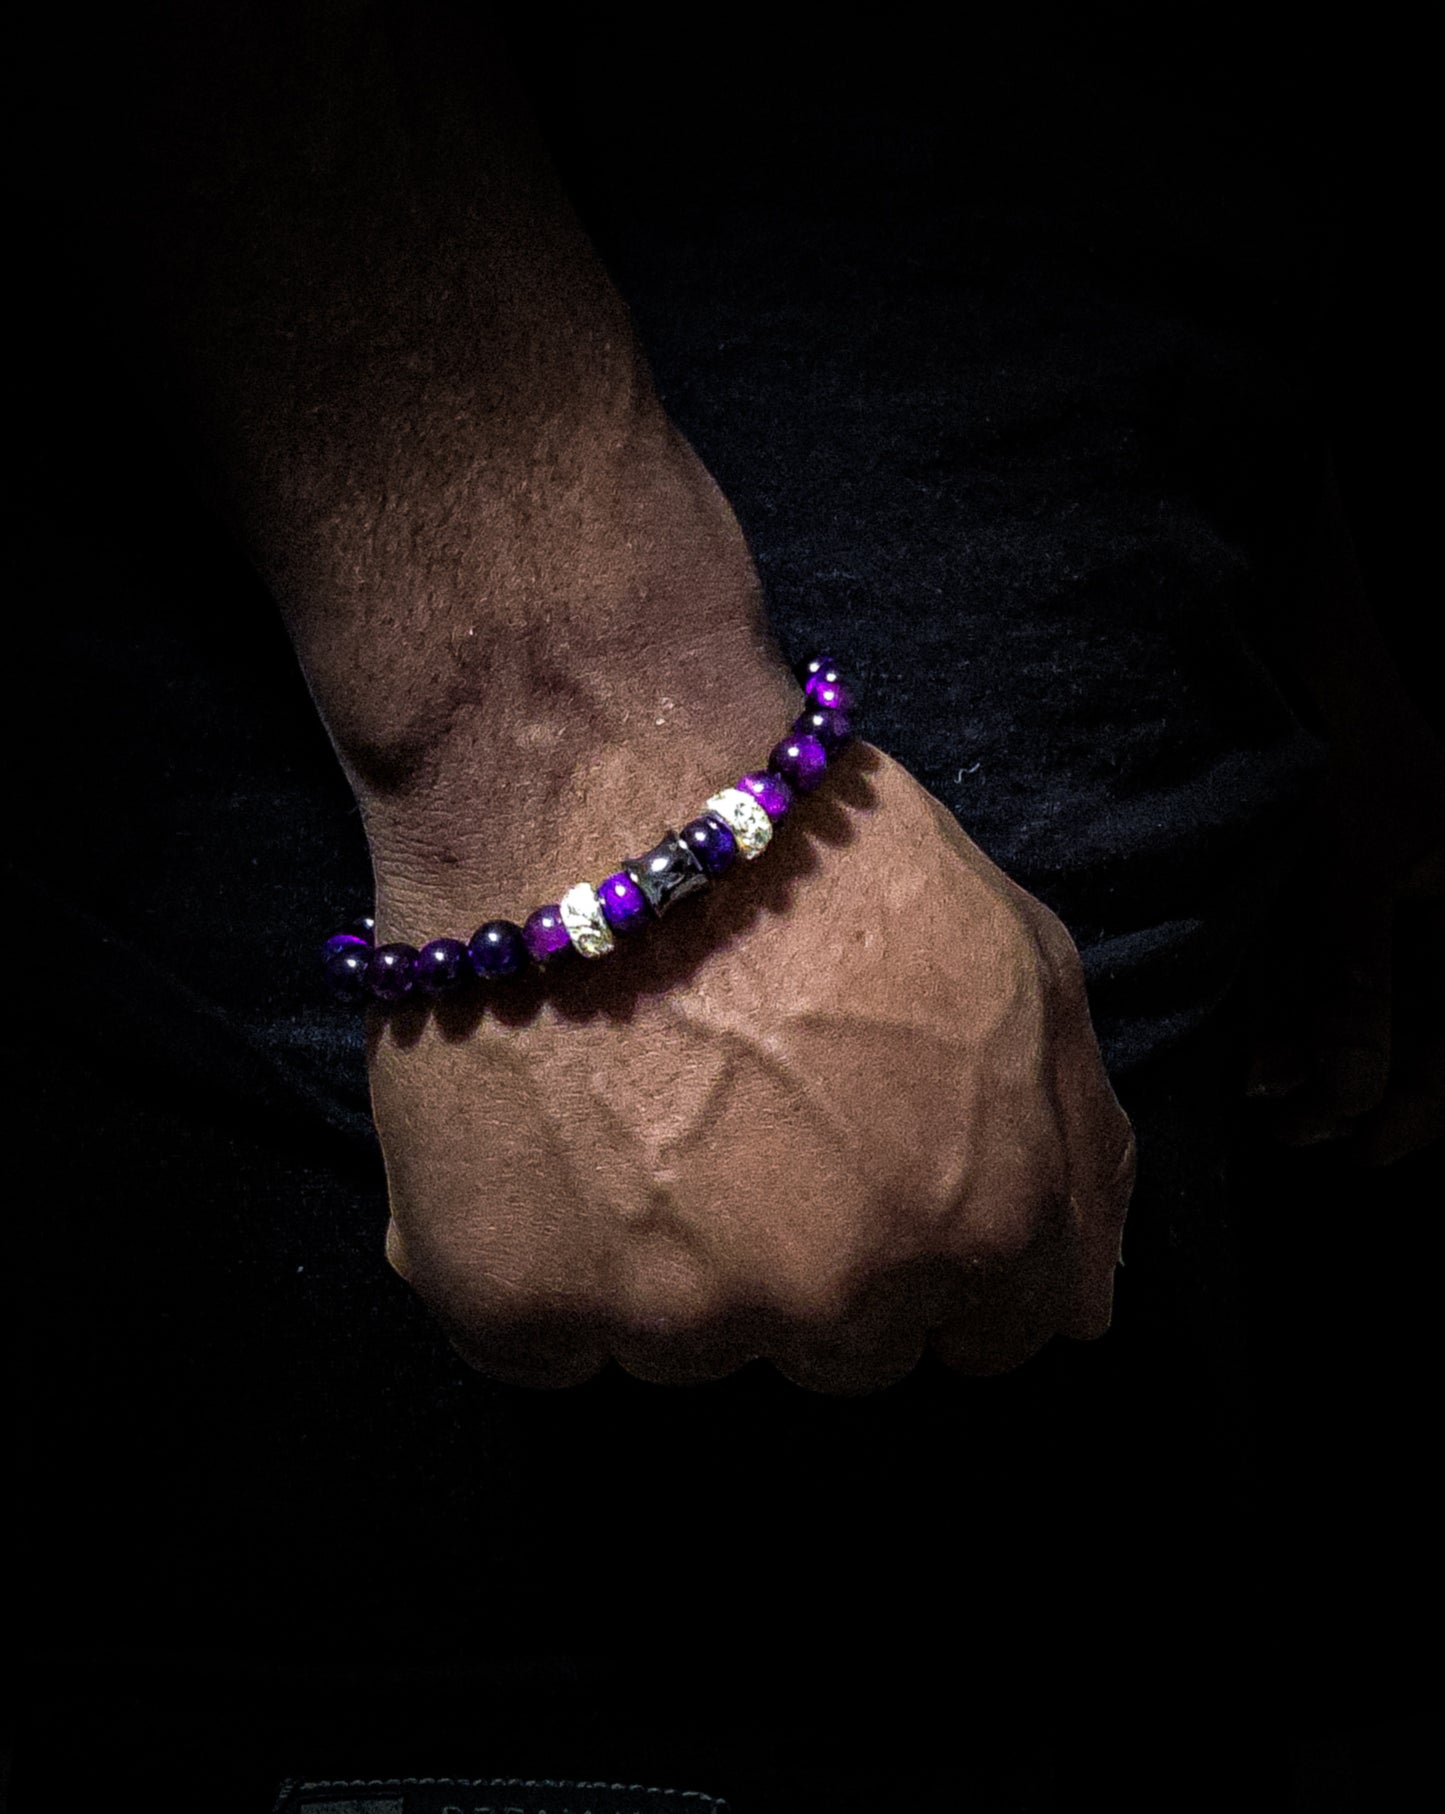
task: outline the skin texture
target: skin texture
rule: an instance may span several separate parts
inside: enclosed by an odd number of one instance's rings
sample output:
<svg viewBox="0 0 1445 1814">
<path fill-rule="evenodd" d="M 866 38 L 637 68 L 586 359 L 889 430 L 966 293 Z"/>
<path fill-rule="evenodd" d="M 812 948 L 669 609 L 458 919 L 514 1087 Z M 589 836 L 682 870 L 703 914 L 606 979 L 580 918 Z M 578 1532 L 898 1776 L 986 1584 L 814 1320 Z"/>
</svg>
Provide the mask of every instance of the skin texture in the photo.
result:
<svg viewBox="0 0 1445 1814">
<path fill-rule="evenodd" d="M 371 1027 L 372 1092 L 391 1193 L 389 1253 L 470 1361 L 495 1378 L 551 1387 L 586 1380 L 612 1357 L 641 1378 L 679 1384 L 720 1377 L 760 1354 L 801 1385 L 828 1392 L 869 1391 L 908 1374 L 926 1348 L 962 1372 L 995 1373 L 1024 1361 L 1056 1332 L 1087 1339 L 1107 1329 L 1122 1226 L 1133 1179 L 1132 1132 L 1107 1083 L 1090 1022 L 1077 954 L 1061 923 L 982 855 L 948 810 L 881 751 L 855 742 L 822 789 L 798 803 L 762 857 L 673 909 L 662 925 L 600 961 L 570 957 L 543 982 L 501 987 L 486 1012 L 406 1012 Z M 406 888 L 386 933 L 443 904 L 423 888 Z"/>
<path fill-rule="evenodd" d="M 598 879 L 763 758 L 803 704 L 765 621 L 756 572 L 730 508 L 661 409 L 626 312 L 557 185 L 484 13 L 344 0 L 342 5 L 142 11 L 74 68 L 51 138 L 81 161 L 84 182 L 50 167 L 57 222 L 127 315 L 131 346 L 203 486 L 271 588 L 362 812 L 375 870 L 379 939 L 420 941 L 554 899 L 576 879 Z M 388 1253 L 472 1362 L 496 1378 L 553 1387 L 588 1378 L 611 1357 L 648 1380 L 713 1379 L 757 1354 L 819 1391 L 868 1391 L 906 1374 L 926 1347 L 963 1371 L 1016 1366 L 1056 1333 L 1091 1339 L 1106 1330 L 1134 1150 L 1090 1026 L 1077 955 L 1059 922 L 994 868 L 945 809 L 882 752 L 858 744 L 763 853 L 708 896 L 680 904 L 648 945 L 520 989 L 493 1011 L 403 1015 L 370 1028 L 371 1085 L 393 1211 Z"/>
</svg>

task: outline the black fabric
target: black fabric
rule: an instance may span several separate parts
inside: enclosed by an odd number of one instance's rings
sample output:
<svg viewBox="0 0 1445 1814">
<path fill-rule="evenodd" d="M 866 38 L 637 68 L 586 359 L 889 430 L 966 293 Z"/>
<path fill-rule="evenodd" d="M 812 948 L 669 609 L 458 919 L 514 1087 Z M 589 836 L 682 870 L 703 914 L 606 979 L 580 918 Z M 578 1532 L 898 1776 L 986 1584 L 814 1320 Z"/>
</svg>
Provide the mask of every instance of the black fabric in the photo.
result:
<svg viewBox="0 0 1445 1814">
<path fill-rule="evenodd" d="M 869 1401 L 809 1396 L 757 1364 L 719 1386 L 670 1392 L 610 1372 L 558 1396 L 506 1389 L 466 1372 L 382 1260 L 383 1178 L 367 1110 L 360 1023 L 317 997 L 315 944 L 368 896 L 360 825 L 271 603 L 187 494 L 184 466 L 56 244 L 33 222 L 18 518 L 11 547 L 41 633 L 21 672 L 45 697 L 24 753 L 36 828 L 10 881 L 12 917 L 34 944 L 20 968 L 20 1127 L 42 1194 L 17 1206 L 25 1679 L 12 1804 L 22 1814 L 122 1781 L 154 1808 L 261 1809 L 284 1775 L 463 1774 L 691 1784 L 743 1813 L 1053 1807 L 1091 1781 L 1121 1806 L 1280 1806 L 1260 1735 L 1281 1653 L 1256 1476 L 1228 1156 L 1239 1131 L 1231 991 L 1286 870 L 1326 752 L 1271 680 L 1250 639 L 1265 555 L 1302 507 L 1323 443 L 1318 355 L 1329 205 L 1310 154 L 1311 100 L 1280 55 L 1244 65 L 1189 34 L 1142 43 L 1108 14 L 1052 11 L 971 22 L 968 54 L 917 31 L 802 53 L 740 33 L 662 81 L 619 21 L 518 44 L 567 179 L 640 324 L 665 399 L 740 513 L 789 656 L 829 648 L 863 692 L 860 728 L 947 803 L 990 855 L 1061 914 L 1082 948 L 1105 1056 L 1141 1137 L 1141 1172 L 1112 1333 L 1101 1345 L 1058 1345 L 1003 1380 L 969 1383 L 933 1365 Z M 156 1762 L 210 1772 L 208 1799 L 189 1802 Z M 1149 1771 L 1185 1745 L 1194 1762 L 1164 1799 Z"/>
</svg>

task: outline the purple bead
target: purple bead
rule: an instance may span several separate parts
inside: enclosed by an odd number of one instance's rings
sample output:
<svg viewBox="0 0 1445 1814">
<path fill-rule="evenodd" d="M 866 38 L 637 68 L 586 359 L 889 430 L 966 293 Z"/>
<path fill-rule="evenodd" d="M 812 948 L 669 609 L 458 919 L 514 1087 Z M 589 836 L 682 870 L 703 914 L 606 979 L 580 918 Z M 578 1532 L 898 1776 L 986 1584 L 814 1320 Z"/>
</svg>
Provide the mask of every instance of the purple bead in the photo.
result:
<svg viewBox="0 0 1445 1814">
<path fill-rule="evenodd" d="M 327 939 L 323 947 L 323 959 L 335 953 L 350 950 L 366 953 L 370 948 L 370 942 L 350 932 L 341 932 Z"/>
<path fill-rule="evenodd" d="M 597 888 L 601 911 L 609 927 L 615 931 L 624 933 L 635 929 L 647 921 L 649 914 L 646 898 L 636 881 L 625 872 L 619 871 L 607 877 Z"/>
<path fill-rule="evenodd" d="M 545 964 L 570 952 L 572 948 L 570 936 L 562 919 L 560 903 L 551 903 L 533 910 L 522 926 L 523 937 L 531 957 L 539 964 Z"/>
<path fill-rule="evenodd" d="M 495 980 L 514 976 L 526 969 L 530 963 L 529 953 L 520 927 L 507 919 L 497 919 L 486 923 L 473 934 L 468 947 L 469 958 L 476 974 L 486 980 Z"/>
<path fill-rule="evenodd" d="M 367 988 L 374 999 L 387 1004 L 395 1004 L 405 999 L 414 987 L 418 953 L 415 947 L 405 943 L 392 943 L 378 947 L 371 952 L 367 967 Z"/>
<path fill-rule="evenodd" d="M 827 753 L 820 740 L 808 734 L 791 733 L 772 748 L 767 764 L 771 771 L 781 775 L 797 792 L 806 793 L 817 787 L 823 778 L 827 767 Z"/>
<path fill-rule="evenodd" d="M 682 827 L 678 837 L 697 857 L 710 877 L 725 873 L 737 857 L 736 839 L 730 827 L 716 815 L 709 813 L 692 820 Z"/>
<path fill-rule="evenodd" d="M 811 706 L 797 716 L 790 728 L 793 733 L 811 735 L 821 744 L 830 758 L 853 737 L 852 724 L 846 714 L 839 710 L 816 706 Z"/>
<path fill-rule="evenodd" d="M 369 947 L 358 940 L 340 949 L 328 953 L 323 960 L 323 973 L 327 989 L 333 999 L 341 1003 L 354 1004 L 364 1000 L 368 992 L 367 973 L 371 953 Z"/>
<path fill-rule="evenodd" d="M 847 713 L 851 712 L 855 706 L 854 696 L 833 667 L 828 667 L 810 675 L 804 685 L 805 695 L 814 705 Z"/>
<path fill-rule="evenodd" d="M 822 671 L 832 670 L 836 671 L 832 656 L 820 655 L 794 664 L 793 672 L 804 686 L 811 676 Z"/>
<path fill-rule="evenodd" d="M 468 947 L 459 939 L 444 937 L 429 942 L 420 951 L 417 958 L 415 977 L 416 985 L 427 994 L 438 994 L 453 988 L 468 975 Z"/>
<path fill-rule="evenodd" d="M 736 784 L 738 789 L 752 795 L 762 807 L 770 821 L 775 824 L 785 817 L 793 802 L 793 790 L 788 780 L 780 774 L 758 771 L 741 776 Z"/>
<path fill-rule="evenodd" d="M 376 921 L 371 915 L 361 915 L 348 922 L 344 932 L 358 937 L 368 945 L 374 944 Z"/>
</svg>

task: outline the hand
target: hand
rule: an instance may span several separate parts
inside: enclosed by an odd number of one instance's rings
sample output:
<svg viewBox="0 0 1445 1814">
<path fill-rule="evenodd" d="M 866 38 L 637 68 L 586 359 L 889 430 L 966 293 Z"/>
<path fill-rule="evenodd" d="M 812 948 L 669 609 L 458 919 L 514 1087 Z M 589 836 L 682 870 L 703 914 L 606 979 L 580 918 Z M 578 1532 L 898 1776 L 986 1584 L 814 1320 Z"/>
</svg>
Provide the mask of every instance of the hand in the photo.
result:
<svg viewBox="0 0 1445 1814">
<path fill-rule="evenodd" d="M 1108 1083 L 1092 1030 L 1077 951 L 1059 920 L 985 858 L 947 809 L 883 752 L 855 740 L 818 792 L 798 801 L 764 855 L 677 907 L 635 947 L 592 962 L 572 956 L 541 993 L 451 1024 L 435 1013 L 371 1027 L 371 1086 L 390 1193 L 389 1259 L 436 1314 L 462 1356 L 498 1381 L 552 1387 L 587 1380 L 613 1358 L 638 1378 L 674 1384 L 716 1379 L 761 1355 L 799 1385 L 834 1394 L 873 1390 L 908 1375 L 926 1350 L 965 1374 L 1014 1368 L 1058 1334 L 1092 1340 L 1110 1325 L 1114 1269 L 1135 1169 L 1132 1130 Z M 458 918 L 446 879 L 378 867 L 381 937 L 425 936 Z"/>
<path fill-rule="evenodd" d="M 1422 1150 L 1445 1135 L 1445 754 L 1415 717 L 1403 711 L 1365 736 L 1339 740 L 1304 860 L 1289 886 L 1255 974 L 1259 1003 L 1254 1019 L 1247 1093 L 1261 1101 L 1275 1137 L 1292 1146 L 1339 1140 L 1361 1164 L 1381 1165 Z"/>
</svg>

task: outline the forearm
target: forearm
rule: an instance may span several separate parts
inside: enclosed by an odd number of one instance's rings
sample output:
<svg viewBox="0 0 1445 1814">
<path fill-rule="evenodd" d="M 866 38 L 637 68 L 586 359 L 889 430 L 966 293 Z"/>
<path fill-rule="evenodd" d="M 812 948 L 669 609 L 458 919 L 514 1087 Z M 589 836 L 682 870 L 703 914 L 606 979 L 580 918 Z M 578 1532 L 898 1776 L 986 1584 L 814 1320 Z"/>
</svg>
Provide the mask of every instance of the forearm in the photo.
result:
<svg viewBox="0 0 1445 1814">
<path fill-rule="evenodd" d="M 164 59 L 144 57 L 137 100 L 90 215 L 75 222 L 133 293 L 180 430 L 286 617 L 315 697 L 358 794 L 374 846 L 395 867 L 465 870 L 469 892 L 519 881 L 519 867 L 606 862 L 618 837 L 655 835 L 662 818 L 757 760 L 801 701 L 768 635 L 748 555 L 726 504 L 664 418 L 624 308 L 558 188 L 495 43 L 482 31 L 409 13 L 403 29 L 363 6 L 318 24 L 308 8 L 237 26 L 188 17 Z M 607 847 L 558 853 L 553 841 L 595 824 Z"/>
</svg>

